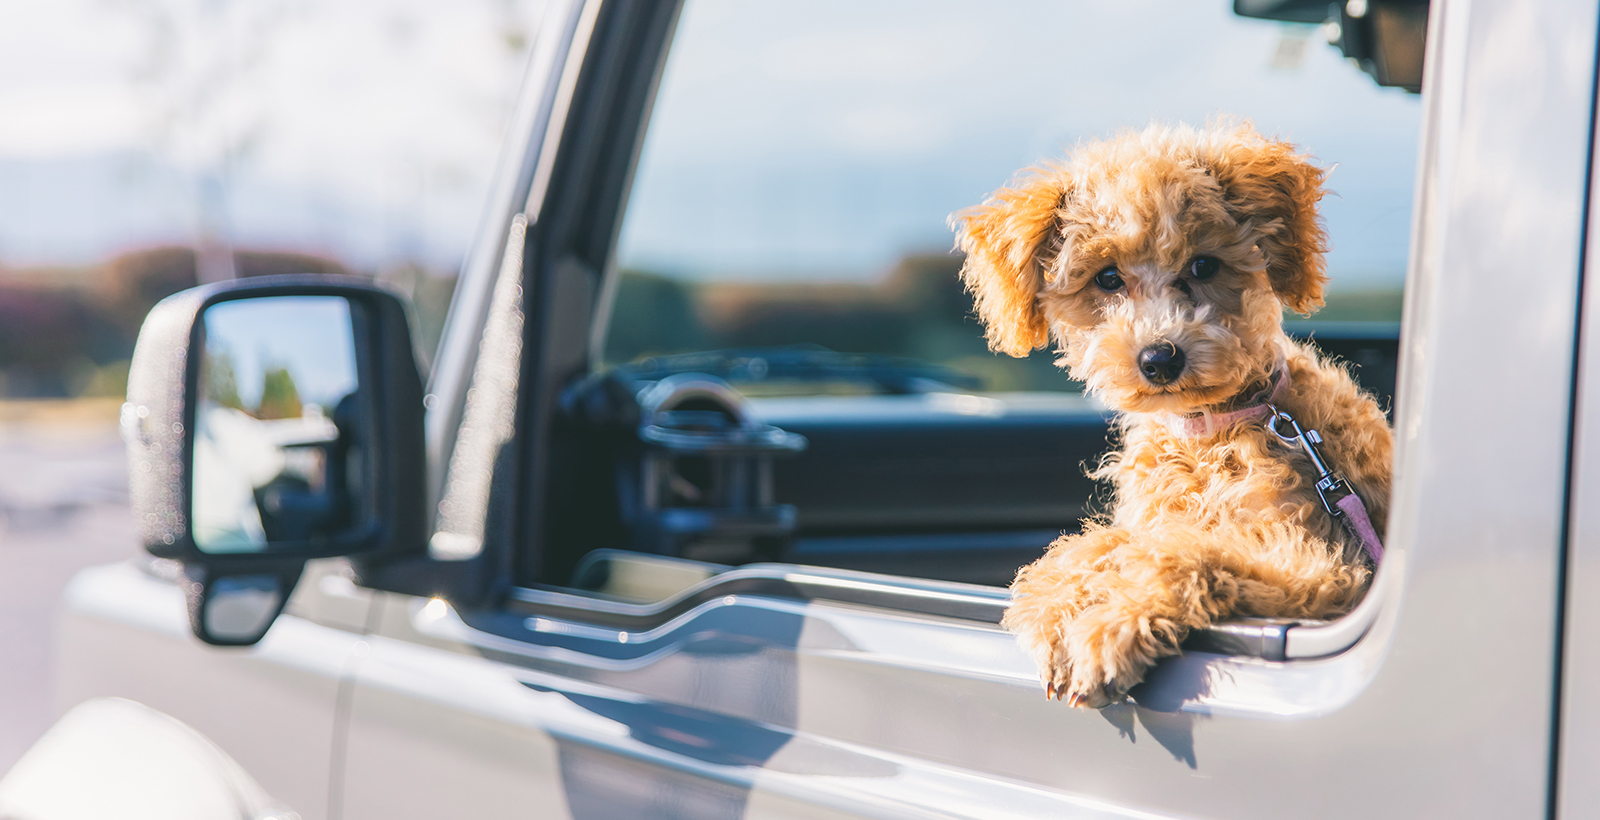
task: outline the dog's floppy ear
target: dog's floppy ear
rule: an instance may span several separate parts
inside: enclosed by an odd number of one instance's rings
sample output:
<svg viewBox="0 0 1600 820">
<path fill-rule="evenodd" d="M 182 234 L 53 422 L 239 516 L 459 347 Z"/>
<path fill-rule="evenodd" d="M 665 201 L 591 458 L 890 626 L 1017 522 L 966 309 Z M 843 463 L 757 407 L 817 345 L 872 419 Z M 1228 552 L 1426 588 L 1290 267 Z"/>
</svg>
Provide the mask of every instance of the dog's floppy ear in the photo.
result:
<svg viewBox="0 0 1600 820">
<path fill-rule="evenodd" d="M 1236 219 L 1258 234 L 1257 245 L 1265 257 L 1267 276 L 1276 295 L 1286 307 L 1305 316 L 1322 307 L 1326 277 L 1324 255 L 1327 250 L 1327 236 L 1316 206 L 1325 193 L 1323 182 L 1328 172 L 1314 165 L 1291 144 L 1265 138 L 1247 124 L 1219 141 L 1210 159 L 1211 168 Z"/>
<path fill-rule="evenodd" d="M 957 229 L 957 245 L 967 256 L 960 276 L 974 297 L 976 311 L 984 325 L 990 348 L 1017 357 L 1025 357 L 1034 349 L 1048 345 L 1048 329 L 1037 299 L 1042 277 L 1040 256 L 1050 242 L 1066 187 L 1065 174 L 1038 169 L 1033 175 L 994 193 L 983 203 L 955 214 L 951 221 Z"/>
</svg>

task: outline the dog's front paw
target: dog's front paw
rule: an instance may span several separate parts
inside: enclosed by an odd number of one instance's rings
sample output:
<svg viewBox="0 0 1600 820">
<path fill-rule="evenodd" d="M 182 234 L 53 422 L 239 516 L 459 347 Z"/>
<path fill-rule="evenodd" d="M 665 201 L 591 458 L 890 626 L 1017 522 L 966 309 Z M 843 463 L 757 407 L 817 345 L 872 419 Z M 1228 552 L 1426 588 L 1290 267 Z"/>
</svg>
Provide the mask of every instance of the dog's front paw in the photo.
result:
<svg viewBox="0 0 1600 820">
<path fill-rule="evenodd" d="M 1117 588 L 1123 587 L 1110 556 L 1130 542 L 1133 534 L 1123 529 L 1095 528 L 1056 540 L 1044 557 L 1020 571 L 1012 587 L 1013 599 L 1001 621 L 1035 661 L 1047 696 L 1081 707 L 1099 708 L 1121 700 L 1128 688 L 1139 682 L 1147 665 L 1138 646 L 1112 645 L 1140 634 L 1140 625 L 1127 623 L 1130 615 L 1137 619 L 1142 608 L 1108 604 Z"/>
<path fill-rule="evenodd" d="M 1065 649 L 1058 649 L 1049 663 L 1041 665 L 1041 676 L 1047 697 L 1052 699 L 1061 700 L 1074 707 L 1098 709 L 1125 700 L 1127 688 L 1138 681 L 1133 681 L 1125 685 L 1114 679 L 1107 679 L 1105 669 L 1087 657 L 1075 662 Z"/>
<path fill-rule="evenodd" d="M 1014 605 L 1007 614 L 1004 622 L 1038 664 L 1041 682 L 1047 697 L 1064 701 L 1075 707 L 1100 708 L 1123 700 L 1127 691 L 1142 680 L 1146 671 L 1161 656 L 1175 653 L 1175 649 L 1166 649 L 1166 642 L 1153 640 L 1134 624 L 1124 623 L 1112 608 L 1095 606 L 1069 617 L 1030 605 L 1030 601 Z"/>
<path fill-rule="evenodd" d="M 1046 682 L 1045 686 L 1047 698 L 1066 701 L 1067 705 L 1079 708 L 1099 709 L 1125 700 L 1127 696 L 1125 691 L 1120 690 L 1110 683 L 1097 690 L 1073 691 L 1066 687 L 1058 687 L 1052 682 Z"/>
<path fill-rule="evenodd" d="M 1122 700 L 1127 687 L 1106 674 L 1106 668 L 1073 637 L 1080 632 L 1074 619 L 1051 617 L 1025 606 L 1015 606 L 1006 615 L 1006 626 L 1016 634 L 1020 643 L 1034 659 L 1039 670 L 1041 682 L 1048 698 L 1064 701 L 1075 707 L 1099 708 Z"/>
</svg>

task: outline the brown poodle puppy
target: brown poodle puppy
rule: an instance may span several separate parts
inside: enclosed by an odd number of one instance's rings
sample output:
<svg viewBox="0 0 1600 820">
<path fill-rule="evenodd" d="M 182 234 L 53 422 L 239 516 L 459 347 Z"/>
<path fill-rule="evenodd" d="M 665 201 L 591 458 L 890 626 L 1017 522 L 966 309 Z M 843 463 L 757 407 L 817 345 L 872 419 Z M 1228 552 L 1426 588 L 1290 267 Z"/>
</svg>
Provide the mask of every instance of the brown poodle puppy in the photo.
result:
<svg viewBox="0 0 1600 820">
<path fill-rule="evenodd" d="M 1328 618 L 1347 612 L 1359 599 L 1371 575 L 1361 542 L 1322 507 L 1310 458 L 1279 441 L 1249 409 L 1271 403 L 1323 437 L 1321 452 L 1366 503 L 1376 530 L 1382 532 L 1389 504 L 1392 437 L 1384 413 L 1341 366 L 1285 336 L 1281 323 L 1284 307 L 1308 315 L 1324 302 L 1326 235 L 1317 213 L 1325 173 L 1287 143 L 1266 139 L 1247 123 L 1204 129 L 1155 127 L 1080 146 L 1066 162 L 1038 170 L 954 218 L 966 260 L 962 274 L 993 348 L 1017 357 L 1055 341 L 1063 367 L 1120 412 L 1121 450 L 1108 455 L 1092 474 L 1116 489 L 1110 513 L 1084 522 L 1083 532 L 1058 538 L 1043 558 L 1019 571 L 1004 621 L 1038 663 L 1047 694 L 1093 708 L 1118 700 L 1161 657 L 1175 655 L 1188 632 L 1233 616 Z"/>
</svg>

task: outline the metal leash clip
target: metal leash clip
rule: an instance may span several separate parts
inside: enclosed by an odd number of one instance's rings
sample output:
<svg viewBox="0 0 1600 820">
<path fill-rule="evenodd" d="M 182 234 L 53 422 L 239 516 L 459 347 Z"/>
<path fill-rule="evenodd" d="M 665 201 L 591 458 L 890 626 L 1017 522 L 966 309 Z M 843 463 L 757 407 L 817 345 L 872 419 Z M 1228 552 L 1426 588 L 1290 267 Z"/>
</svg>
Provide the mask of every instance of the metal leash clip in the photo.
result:
<svg viewBox="0 0 1600 820">
<path fill-rule="evenodd" d="M 1349 483 L 1324 460 L 1316 445 L 1323 443 L 1317 430 L 1303 430 L 1292 416 L 1268 403 L 1271 413 L 1266 422 L 1266 427 L 1286 446 L 1297 447 L 1306 453 L 1317 472 L 1316 489 L 1326 510 L 1337 519 L 1345 518 L 1345 510 L 1338 505 L 1340 501 L 1355 492 Z M 1293 434 L 1287 435 L 1279 429 L 1279 422 L 1286 422 Z"/>
</svg>

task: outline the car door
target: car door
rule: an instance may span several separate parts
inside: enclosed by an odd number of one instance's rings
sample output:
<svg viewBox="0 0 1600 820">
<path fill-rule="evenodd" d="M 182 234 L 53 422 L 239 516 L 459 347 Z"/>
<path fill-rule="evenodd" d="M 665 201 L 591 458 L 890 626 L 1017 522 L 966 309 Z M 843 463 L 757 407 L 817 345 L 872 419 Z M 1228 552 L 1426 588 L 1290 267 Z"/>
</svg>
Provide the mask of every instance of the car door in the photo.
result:
<svg viewBox="0 0 1600 820">
<path fill-rule="evenodd" d="M 351 583 L 347 566 L 340 560 L 313 562 L 267 640 L 249 649 L 208 647 L 193 638 L 186 612 L 184 585 L 174 562 L 147 559 L 85 569 L 67 587 L 58 631 L 57 700 L 63 710 L 100 698 L 126 699 L 182 721 L 232 759 L 269 794 L 305 818 L 326 818 L 337 785 L 336 762 L 340 755 L 342 720 L 340 694 L 364 630 L 372 593 Z M 98 731 L 127 746 L 138 747 L 143 729 L 151 728 L 150 748 L 167 749 L 170 745 L 154 723 L 118 721 L 116 711 L 87 710 L 75 722 L 85 738 Z M 200 765 L 171 773 L 175 782 L 214 770 Z M 219 784 L 194 782 L 198 794 L 215 789 Z M 119 789 L 117 782 L 106 781 L 104 788 Z"/>
<path fill-rule="evenodd" d="M 550 457 L 561 391 L 588 371 L 614 274 L 610 254 L 676 9 L 612 0 L 554 6 L 543 77 L 531 90 L 527 183 L 507 197 L 490 263 L 471 270 L 440 357 L 456 375 L 436 378 L 432 442 L 447 453 L 434 546 L 439 595 L 380 592 L 351 695 L 342 807 L 347 817 L 423 814 L 601 817 L 1066 816 L 1071 817 L 1538 816 L 1551 808 L 1560 585 L 1574 360 L 1594 94 L 1596 10 L 1576 2 L 1504 5 L 1434 3 L 1430 23 L 1427 90 L 1395 423 L 1398 453 L 1387 557 L 1365 602 L 1333 624 L 1224 624 L 1154 670 L 1128 703 L 1089 712 L 1044 699 L 1030 662 L 996 624 L 1008 598 L 1005 589 L 776 563 L 730 567 L 637 555 L 612 555 L 613 561 L 684 580 L 651 597 L 623 598 L 539 573 L 551 487 L 564 480 Z"/>
</svg>

